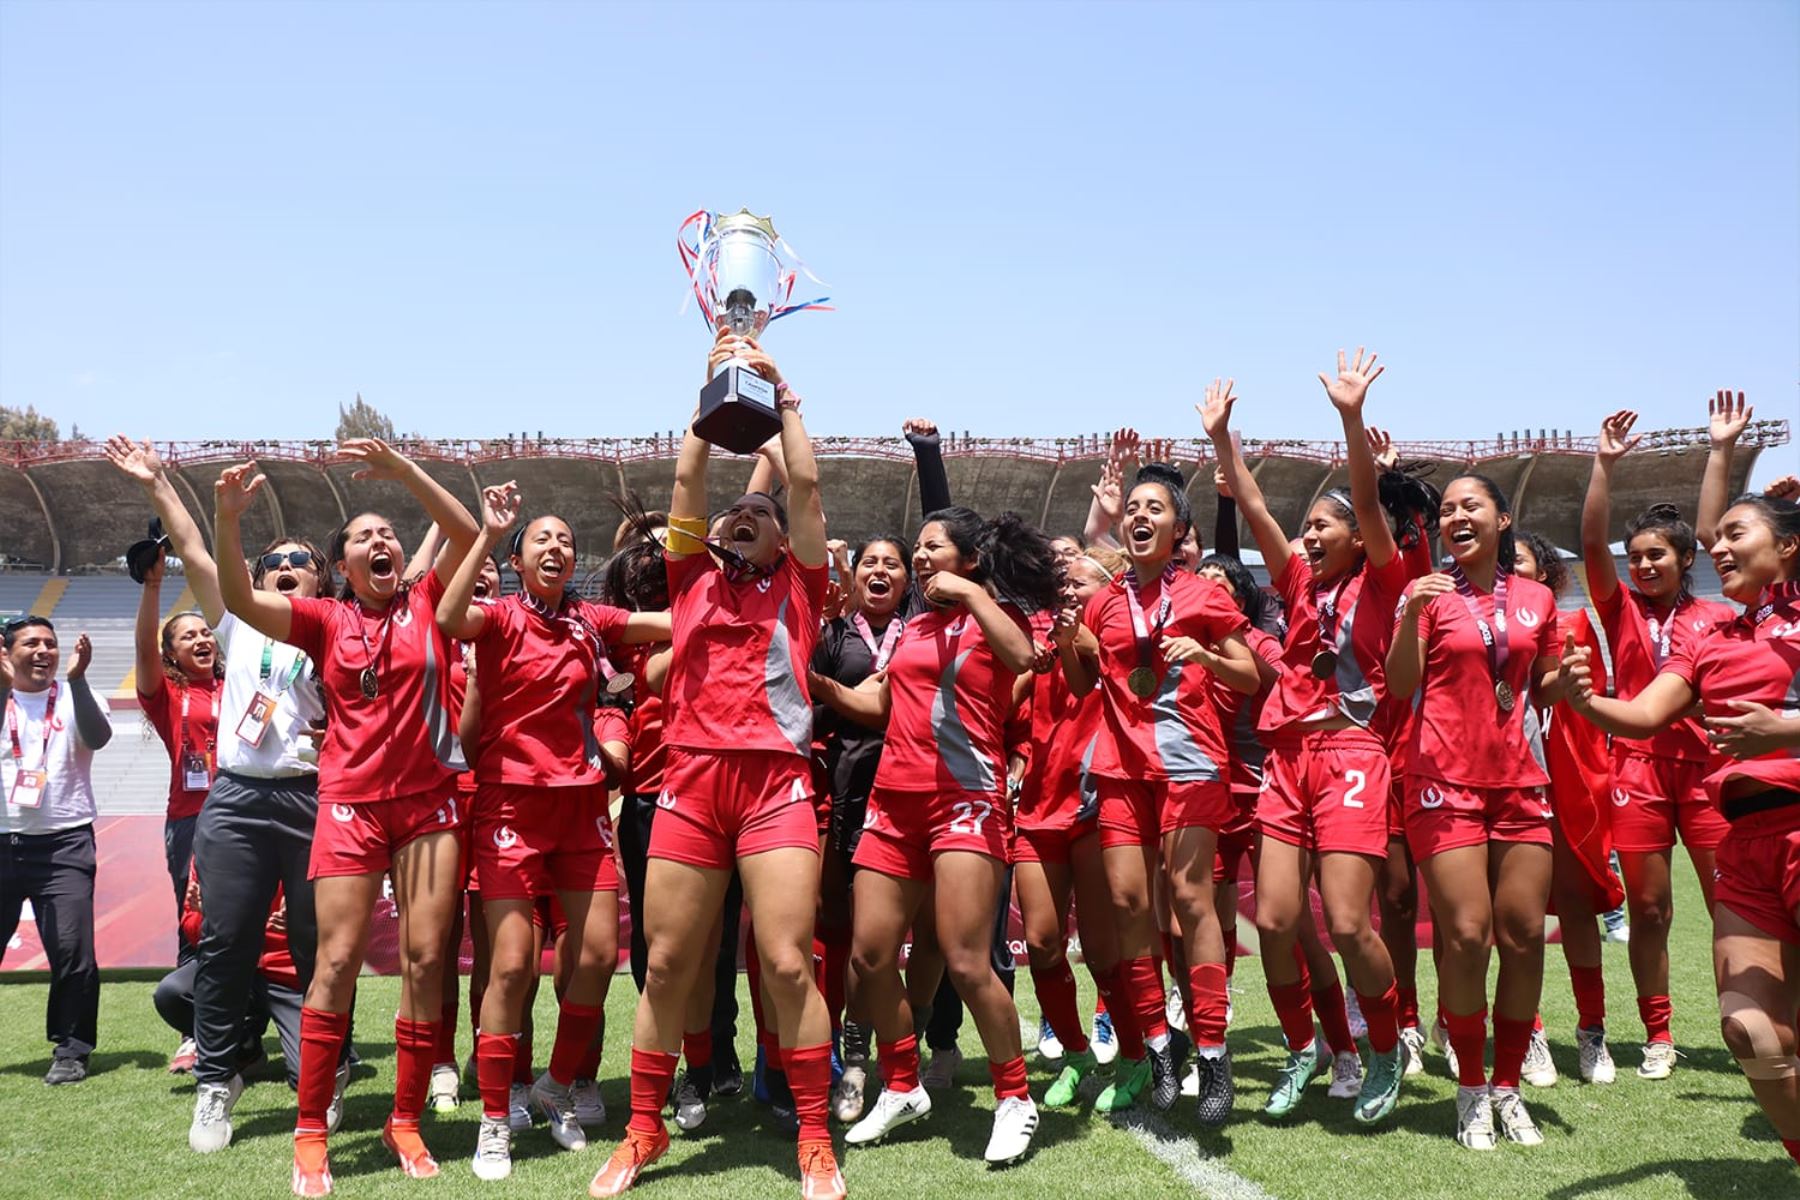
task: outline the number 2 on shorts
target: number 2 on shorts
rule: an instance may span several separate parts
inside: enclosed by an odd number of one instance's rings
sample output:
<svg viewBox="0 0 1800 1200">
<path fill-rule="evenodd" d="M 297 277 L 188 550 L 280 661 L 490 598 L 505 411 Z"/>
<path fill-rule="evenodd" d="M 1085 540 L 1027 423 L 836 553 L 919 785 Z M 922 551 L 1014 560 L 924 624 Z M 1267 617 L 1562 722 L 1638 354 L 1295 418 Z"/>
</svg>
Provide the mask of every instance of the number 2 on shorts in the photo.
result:
<svg viewBox="0 0 1800 1200">
<path fill-rule="evenodd" d="M 1345 793 L 1342 802 L 1344 808 L 1362 809 L 1366 806 L 1360 797 L 1366 786 L 1366 773 L 1358 768 L 1345 771 L 1345 780 L 1350 786 Z"/>
</svg>

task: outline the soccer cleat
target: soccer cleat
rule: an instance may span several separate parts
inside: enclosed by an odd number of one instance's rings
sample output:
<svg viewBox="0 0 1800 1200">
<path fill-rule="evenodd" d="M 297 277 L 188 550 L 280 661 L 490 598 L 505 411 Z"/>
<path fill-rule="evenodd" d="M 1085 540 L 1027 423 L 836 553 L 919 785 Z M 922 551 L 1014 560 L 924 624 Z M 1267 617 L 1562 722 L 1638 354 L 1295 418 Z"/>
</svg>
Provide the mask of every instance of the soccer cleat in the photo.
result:
<svg viewBox="0 0 1800 1200">
<path fill-rule="evenodd" d="M 1367 1021 L 1361 1010 L 1358 995 L 1353 988 L 1348 988 L 1345 1003 L 1348 1025 L 1353 1040 L 1366 1040 L 1368 1032 Z"/>
<path fill-rule="evenodd" d="M 1045 1093 L 1044 1106 L 1048 1108 L 1064 1107 L 1075 1103 L 1082 1082 L 1096 1067 L 1092 1050 L 1066 1056 L 1061 1072 Z"/>
<path fill-rule="evenodd" d="M 566 1150 L 583 1151 L 587 1144 L 586 1135 L 575 1115 L 569 1087 L 559 1083 L 546 1071 L 535 1081 L 530 1090 L 531 1099 L 548 1124 L 553 1139 Z"/>
<path fill-rule="evenodd" d="M 1616 1077 L 1616 1070 L 1605 1041 L 1605 1029 L 1599 1025 L 1591 1028 L 1577 1030 L 1580 1076 L 1586 1082 L 1596 1084 L 1612 1084 Z"/>
<path fill-rule="evenodd" d="M 1000 1100 L 996 1109 L 991 1136 L 984 1154 L 985 1161 L 991 1165 L 1004 1165 L 1016 1162 L 1028 1152 L 1032 1138 L 1038 1125 L 1038 1113 L 1035 1104 L 1028 1096 L 1008 1096 Z"/>
<path fill-rule="evenodd" d="M 168 1065 L 168 1072 L 172 1074 L 187 1074 L 192 1072 L 197 1062 L 197 1043 L 193 1037 L 184 1037 Z"/>
<path fill-rule="evenodd" d="M 1197 1117 L 1202 1126 L 1219 1127 L 1228 1121 L 1233 1107 L 1234 1095 L 1231 1052 L 1227 1048 L 1216 1056 L 1201 1054 L 1198 1059 L 1200 1070 L 1200 1086 L 1197 1104 Z"/>
<path fill-rule="evenodd" d="M 1098 1012 L 1093 1018 L 1090 1036 L 1090 1044 L 1099 1065 L 1109 1065 L 1116 1059 L 1118 1052 L 1117 1043 L 1110 1012 Z"/>
<path fill-rule="evenodd" d="M 1172 987 L 1165 998 L 1165 1020 L 1171 1030 L 1187 1033 L 1188 1029 L 1188 1020 L 1180 989 Z"/>
<path fill-rule="evenodd" d="M 933 1049 L 929 1062 L 921 1074 L 921 1085 L 928 1089 L 942 1089 L 954 1086 L 956 1073 L 963 1061 L 963 1056 L 959 1048 L 953 1046 L 941 1050 Z"/>
<path fill-rule="evenodd" d="M 509 1102 L 508 1119 L 510 1127 L 515 1133 L 528 1131 L 534 1122 L 531 1110 L 531 1089 L 529 1085 L 514 1083 L 509 1088 Z"/>
<path fill-rule="evenodd" d="M 1559 1078 L 1550 1050 L 1545 1032 L 1539 1029 L 1532 1032 L 1522 1065 L 1521 1074 L 1523 1081 L 1535 1087 L 1544 1088 L 1555 1086 Z"/>
<path fill-rule="evenodd" d="M 1459 1063 L 1454 1046 L 1449 1037 L 1446 1023 L 1441 1019 L 1434 1024 L 1431 1033 L 1431 1043 L 1442 1051 L 1449 1076 L 1453 1079 L 1460 1079 Z"/>
<path fill-rule="evenodd" d="M 877 1097 L 871 1111 L 847 1131 L 845 1138 L 847 1144 L 856 1146 L 872 1144 L 881 1141 L 897 1128 L 930 1112 L 932 1106 L 929 1093 L 921 1086 L 904 1093 L 895 1092 L 884 1087 Z"/>
<path fill-rule="evenodd" d="M 1105 1113 L 1124 1111 L 1134 1107 L 1138 1097 L 1151 1080 L 1151 1067 L 1147 1058 L 1138 1060 L 1121 1059 L 1114 1068 L 1114 1081 L 1101 1091 L 1095 1102 L 1095 1111 Z"/>
<path fill-rule="evenodd" d="M 1487 1086 L 1469 1087 L 1459 1086 L 1457 1096 L 1457 1142 L 1466 1148 L 1476 1150 L 1492 1150 L 1497 1147 L 1491 1098 Z"/>
<path fill-rule="evenodd" d="M 1401 1042 L 1405 1044 L 1408 1052 L 1406 1060 L 1405 1075 L 1409 1077 L 1423 1072 L 1423 1053 L 1426 1042 L 1424 1033 L 1416 1025 L 1400 1028 L 1399 1035 Z"/>
<path fill-rule="evenodd" d="M 348 1061 L 343 1061 L 339 1066 L 335 1074 L 333 1096 L 326 1109 L 326 1128 L 328 1133 L 335 1133 L 341 1121 L 344 1107 L 344 1097 L 350 1077 L 351 1065 Z"/>
<path fill-rule="evenodd" d="M 571 1107 L 577 1121 L 584 1127 L 604 1125 L 606 1118 L 605 1105 L 597 1081 L 590 1079 L 576 1079 L 570 1087 Z"/>
<path fill-rule="evenodd" d="M 848 1063 L 833 1092 L 832 1101 L 834 1117 L 841 1123 L 849 1124 L 861 1118 L 866 1102 L 865 1091 L 867 1080 L 867 1068 L 863 1063 Z"/>
<path fill-rule="evenodd" d="M 1643 1059 L 1637 1070 L 1638 1077 L 1647 1080 L 1660 1080 L 1669 1078 L 1676 1062 L 1677 1052 L 1672 1042 L 1659 1040 L 1646 1043 L 1643 1049 Z"/>
<path fill-rule="evenodd" d="M 333 1183 L 329 1165 L 325 1135 L 316 1133 L 297 1133 L 295 1139 L 291 1187 L 294 1195 L 304 1197 L 322 1197 L 332 1193 Z"/>
<path fill-rule="evenodd" d="M 744 1089 L 744 1076 L 740 1062 L 733 1051 L 715 1064 L 714 1079 L 712 1089 L 713 1094 L 727 1099 L 741 1095 Z"/>
<path fill-rule="evenodd" d="M 441 1114 L 454 1113 L 459 1105 L 459 1077 L 454 1063 L 441 1063 L 433 1066 L 428 1091 L 428 1102 L 432 1111 Z"/>
<path fill-rule="evenodd" d="M 86 1056 L 56 1056 L 43 1079 L 45 1085 L 56 1086 L 77 1083 L 86 1079 L 88 1074 L 88 1064 Z"/>
<path fill-rule="evenodd" d="M 1328 1049 L 1316 1041 L 1301 1051 L 1289 1051 L 1285 1064 L 1279 1069 L 1275 1084 L 1263 1110 L 1265 1116 L 1278 1120 L 1287 1117 L 1303 1098 L 1305 1088 L 1324 1071 Z M 1196 1074 L 1196 1097 L 1198 1094 L 1198 1074 Z M 1195 1066 L 1198 1072 L 1199 1064 L 1197 1059 Z"/>
<path fill-rule="evenodd" d="M 1146 1046 L 1147 1058 L 1151 1066 L 1151 1078 L 1150 1099 L 1153 1107 L 1160 1111 L 1168 1111 L 1179 1097 L 1182 1072 L 1190 1044 L 1186 1036 L 1178 1032 L 1171 1032 L 1169 1041 L 1160 1051 Z"/>
<path fill-rule="evenodd" d="M 242 1077 L 235 1075 L 225 1084 L 202 1083 L 197 1086 L 195 1109 L 189 1133 L 190 1148 L 197 1153 L 213 1153 L 224 1149 L 230 1144 L 232 1136 L 231 1114 L 244 1088 Z"/>
<path fill-rule="evenodd" d="M 1348 1051 L 1335 1056 L 1331 1065 L 1332 1078 L 1328 1094 L 1332 1099 L 1353 1099 L 1360 1095 L 1363 1084 L 1363 1066 L 1358 1053 Z"/>
<path fill-rule="evenodd" d="M 1608 943 L 1619 944 L 1629 943 L 1630 931 L 1625 906 L 1604 913 L 1602 919 L 1604 929 L 1603 940 Z"/>
<path fill-rule="evenodd" d="M 672 1103 L 675 1123 L 683 1132 L 691 1132 L 698 1129 L 704 1124 L 707 1114 L 703 1093 L 696 1083 L 694 1070 L 685 1071 L 676 1086 Z"/>
<path fill-rule="evenodd" d="M 1518 1090 L 1508 1089 L 1492 1089 L 1492 1107 L 1502 1129 L 1509 1141 L 1522 1146 L 1534 1146 L 1543 1144 L 1543 1136 L 1532 1119 Z"/>
<path fill-rule="evenodd" d="M 1371 1052 L 1368 1072 L 1361 1085 L 1353 1115 L 1360 1124 L 1373 1125 L 1386 1118 L 1392 1111 L 1397 1101 L 1409 1054 L 1405 1042 L 1397 1042 L 1394 1048 L 1386 1054 Z"/>
<path fill-rule="evenodd" d="M 657 1131 L 651 1135 L 628 1126 L 625 1137 L 590 1183 L 589 1195 L 597 1200 L 622 1194 L 631 1187 L 643 1169 L 666 1152 L 670 1144 L 669 1136 L 659 1123 Z"/>
<path fill-rule="evenodd" d="M 488 1118 L 484 1115 L 481 1119 L 471 1168 L 476 1177 L 485 1181 L 498 1181 L 509 1177 L 512 1170 L 510 1151 L 512 1131 L 506 1120 Z"/>
<path fill-rule="evenodd" d="M 801 1178 L 801 1200 L 844 1200 L 847 1194 L 845 1184 L 837 1163 L 831 1142 L 827 1139 L 799 1143 L 798 1156 Z"/>
<path fill-rule="evenodd" d="M 1041 1019 L 1038 1033 L 1037 1050 L 1039 1058 L 1047 1063 L 1056 1063 L 1064 1057 L 1065 1049 L 1046 1019 Z"/>
<path fill-rule="evenodd" d="M 423 1143 L 416 1121 L 398 1122 L 391 1116 L 383 1127 L 382 1142 L 396 1157 L 403 1173 L 410 1178 L 424 1179 L 436 1176 L 440 1168 Z"/>
</svg>

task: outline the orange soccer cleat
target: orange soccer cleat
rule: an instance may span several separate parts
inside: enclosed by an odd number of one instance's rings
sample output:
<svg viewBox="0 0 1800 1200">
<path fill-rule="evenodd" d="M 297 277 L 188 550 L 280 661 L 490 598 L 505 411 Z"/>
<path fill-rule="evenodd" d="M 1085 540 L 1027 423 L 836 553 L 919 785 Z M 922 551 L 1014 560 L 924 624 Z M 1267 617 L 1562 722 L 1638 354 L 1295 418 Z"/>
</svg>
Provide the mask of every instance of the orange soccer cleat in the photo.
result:
<svg viewBox="0 0 1800 1200">
<path fill-rule="evenodd" d="M 292 1187 L 294 1195 L 302 1197 L 323 1197 L 331 1194 L 333 1187 L 328 1158 L 326 1135 L 320 1132 L 297 1132 L 295 1136 Z"/>
<path fill-rule="evenodd" d="M 597 1199 L 621 1195 L 632 1186 L 643 1169 L 662 1155 L 669 1147 L 670 1141 L 667 1131 L 659 1126 L 655 1134 L 649 1134 L 628 1127 L 624 1138 L 590 1184 L 589 1195 Z"/>
<path fill-rule="evenodd" d="M 413 1179 L 431 1178 L 439 1174 L 439 1167 L 423 1142 L 417 1123 L 412 1121 L 400 1122 L 391 1116 L 383 1127 L 382 1142 L 395 1155 L 404 1174 Z"/>
<path fill-rule="evenodd" d="M 802 1179 L 801 1200 L 845 1200 L 846 1187 L 836 1160 L 832 1144 L 829 1140 L 799 1142 L 798 1157 Z"/>
</svg>

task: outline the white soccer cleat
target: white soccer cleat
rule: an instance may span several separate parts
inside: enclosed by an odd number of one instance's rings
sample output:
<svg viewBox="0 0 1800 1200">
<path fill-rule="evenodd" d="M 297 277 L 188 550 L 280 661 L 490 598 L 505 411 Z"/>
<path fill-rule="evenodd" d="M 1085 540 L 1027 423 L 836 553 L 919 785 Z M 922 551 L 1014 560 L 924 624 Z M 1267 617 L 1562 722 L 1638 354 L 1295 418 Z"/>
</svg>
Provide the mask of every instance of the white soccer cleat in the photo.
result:
<svg viewBox="0 0 1800 1200">
<path fill-rule="evenodd" d="M 871 1111 L 847 1131 L 845 1138 L 846 1144 L 855 1146 L 871 1144 L 881 1141 L 897 1128 L 930 1112 L 932 1106 L 929 1093 L 921 1086 L 907 1092 L 897 1093 L 884 1087 L 879 1094 Z"/>
<path fill-rule="evenodd" d="M 1434 1024 L 1431 1035 L 1431 1042 L 1441 1050 L 1444 1056 L 1448 1074 L 1453 1079 L 1460 1079 L 1459 1061 L 1454 1046 L 1449 1037 L 1446 1023 L 1440 1020 Z"/>
<path fill-rule="evenodd" d="M 866 1103 L 865 1092 L 867 1081 L 867 1067 L 859 1063 L 847 1064 L 834 1091 L 832 1100 L 834 1117 L 841 1123 L 847 1124 L 860 1120 Z"/>
<path fill-rule="evenodd" d="M 1358 996 L 1353 987 L 1346 988 L 1346 1011 L 1349 1028 L 1353 1039 L 1366 1040 L 1368 1032 L 1367 1020 L 1361 1010 Z"/>
<path fill-rule="evenodd" d="M 590 1079 L 576 1079 L 570 1087 L 571 1106 L 577 1121 L 585 1128 L 603 1125 L 606 1119 L 606 1109 L 597 1081 Z"/>
<path fill-rule="evenodd" d="M 1548 1088 L 1556 1085 L 1559 1077 L 1550 1050 L 1545 1032 L 1541 1029 L 1533 1031 L 1523 1060 L 1521 1074 L 1524 1082 L 1539 1088 Z"/>
<path fill-rule="evenodd" d="M 1027 1153 L 1038 1123 L 1038 1111 L 1030 1097 L 1009 1096 L 1001 1100 L 996 1109 L 992 1132 L 983 1158 L 990 1164 L 1001 1165 L 1015 1162 Z"/>
<path fill-rule="evenodd" d="M 1515 1089 L 1492 1089 L 1492 1107 L 1501 1128 L 1508 1140 L 1518 1145 L 1527 1146 L 1541 1145 L 1544 1139 L 1531 1117 L 1519 1092 Z"/>
<path fill-rule="evenodd" d="M 226 1084 L 200 1083 L 197 1088 L 194 1113 L 189 1133 L 190 1148 L 197 1153 L 212 1153 L 225 1149 L 230 1143 L 232 1135 L 231 1114 L 244 1088 L 242 1077 L 234 1074 Z"/>
<path fill-rule="evenodd" d="M 1645 1044 L 1643 1051 L 1643 1059 L 1637 1070 L 1638 1077 L 1647 1080 L 1660 1080 L 1669 1078 L 1676 1063 L 1677 1053 L 1673 1043 L 1665 1041 L 1653 1041 Z"/>
<path fill-rule="evenodd" d="M 336 1133 L 342 1118 L 344 1105 L 344 1097 L 350 1077 L 350 1064 L 347 1060 L 338 1067 L 335 1077 L 333 1097 L 326 1110 L 326 1124 L 328 1133 Z"/>
<path fill-rule="evenodd" d="M 534 1123 L 531 1108 L 531 1089 L 529 1085 L 514 1083 L 509 1087 L 509 1101 L 508 1120 L 510 1128 L 516 1133 L 529 1130 Z"/>
<path fill-rule="evenodd" d="M 510 1151 L 512 1131 L 507 1121 L 491 1119 L 483 1116 L 480 1122 L 475 1152 L 472 1161 L 472 1170 L 476 1177 L 485 1181 L 496 1181 L 508 1178 L 512 1170 Z"/>
<path fill-rule="evenodd" d="M 1478 1087 L 1459 1087 L 1457 1095 L 1457 1142 L 1466 1148 L 1477 1150 L 1494 1150 L 1497 1144 L 1495 1134 L 1492 1101 L 1486 1085 Z"/>
<path fill-rule="evenodd" d="M 1596 1027 L 1591 1029 L 1578 1029 L 1577 1034 L 1580 1076 L 1585 1082 L 1596 1084 L 1612 1084 L 1616 1076 L 1616 1069 L 1606 1044 L 1604 1027 Z"/>
<path fill-rule="evenodd" d="M 1357 1099 L 1360 1093 L 1363 1076 L 1363 1067 L 1359 1054 L 1351 1052 L 1344 1052 L 1334 1056 L 1331 1072 L 1331 1081 L 1328 1093 L 1330 1097 L 1337 1099 Z"/>
<path fill-rule="evenodd" d="M 1041 1060 L 1051 1063 L 1059 1062 L 1066 1056 L 1064 1047 L 1046 1019 L 1041 1019 L 1038 1033 L 1037 1052 Z"/>
<path fill-rule="evenodd" d="M 454 1113 L 459 1105 L 459 1078 L 455 1063 L 441 1063 L 433 1066 L 428 1091 L 428 1102 L 431 1109 L 438 1114 Z"/>
<path fill-rule="evenodd" d="M 1104 1066 L 1109 1065 L 1116 1059 L 1118 1052 L 1117 1043 L 1110 1012 L 1098 1012 L 1093 1018 L 1090 1035 L 1090 1043 L 1097 1064 Z"/>
<path fill-rule="evenodd" d="M 1408 1026 L 1400 1029 L 1399 1034 L 1400 1040 L 1407 1046 L 1408 1054 L 1404 1075 L 1408 1077 L 1422 1073 L 1424 1068 L 1423 1055 L 1426 1040 L 1422 1031 L 1416 1027 Z"/>
<path fill-rule="evenodd" d="M 553 1138 L 563 1148 L 572 1151 L 585 1150 L 587 1143 L 585 1133 L 575 1116 L 569 1087 L 556 1082 L 547 1071 L 540 1075 L 529 1091 L 531 1099 L 548 1124 Z"/>
</svg>

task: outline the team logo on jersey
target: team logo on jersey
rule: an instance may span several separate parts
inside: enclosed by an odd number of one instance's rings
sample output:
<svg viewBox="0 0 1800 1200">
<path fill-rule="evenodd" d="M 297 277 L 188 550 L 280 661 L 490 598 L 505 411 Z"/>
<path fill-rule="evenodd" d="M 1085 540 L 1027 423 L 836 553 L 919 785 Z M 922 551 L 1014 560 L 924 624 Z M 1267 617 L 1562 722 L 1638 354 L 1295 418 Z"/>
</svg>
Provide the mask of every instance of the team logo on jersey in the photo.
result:
<svg viewBox="0 0 1800 1200">
<path fill-rule="evenodd" d="M 1534 610 L 1523 609 L 1515 616 L 1519 623 L 1526 628 L 1535 628 L 1540 622 L 1541 618 Z"/>
<path fill-rule="evenodd" d="M 877 826 L 879 819 L 879 812 L 873 806 L 869 806 L 866 810 L 862 825 L 863 830 L 873 829 Z"/>
<path fill-rule="evenodd" d="M 349 823 L 355 819 L 355 811 L 353 807 L 345 804 L 333 804 L 331 810 L 332 818 L 341 823 Z"/>
<path fill-rule="evenodd" d="M 1546 794 L 1542 789 L 1537 790 L 1537 797 L 1542 816 L 1547 819 L 1552 818 L 1554 815 Z"/>
<path fill-rule="evenodd" d="M 795 779 L 792 784 L 790 792 L 790 804 L 805 802 L 809 798 L 805 782 L 799 779 Z"/>
<path fill-rule="evenodd" d="M 595 817 L 595 823 L 603 845 L 609 852 L 613 847 L 613 837 L 610 825 L 605 816 Z"/>
<path fill-rule="evenodd" d="M 967 622 L 969 618 L 966 616 L 960 616 L 947 627 L 946 636 L 954 638 L 961 636 L 966 628 Z"/>
<path fill-rule="evenodd" d="M 760 593 L 766 593 L 770 590 L 773 581 L 771 577 L 764 576 L 757 581 L 757 588 Z"/>
<path fill-rule="evenodd" d="M 1615 807 L 1627 807 L 1630 801 L 1630 797 L 1629 793 L 1626 789 L 1615 787 L 1612 791 L 1612 802 Z"/>
<path fill-rule="evenodd" d="M 1440 807 L 1444 801 L 1444 797 L 1441 791 L 1435 786 L 1427 786 L 1422 791 L 1420 801 L 1422 807 L 1432 809 Z"/>
<path fill-rule="evenodd" d="M 397 613 L 395 613 L 393 620 L 396 627 L 404 627 L 410 624 L 412 617 L 410 605 L 406 605 L 401 607 Z"/>
<path fill-rule="evenodd" d="M 496 847 L 503 850 L 510 849 L 518 843 L 519 838 L 515 831 L 508 826 L 503 824 L 493 833 L 493 841 Z"/>
<path fill-rule="evenodd" d="M 670 790 L 665 789 L 658 794 L 655 802 L 657 807 L 664 810 L 673 810 L 676 805 L 676 798 Z"/>
</svg>

